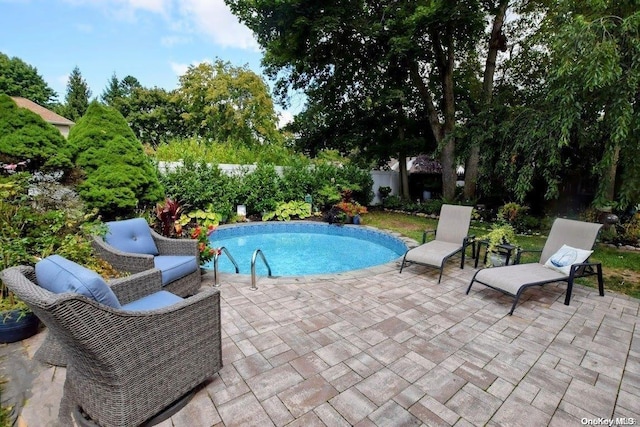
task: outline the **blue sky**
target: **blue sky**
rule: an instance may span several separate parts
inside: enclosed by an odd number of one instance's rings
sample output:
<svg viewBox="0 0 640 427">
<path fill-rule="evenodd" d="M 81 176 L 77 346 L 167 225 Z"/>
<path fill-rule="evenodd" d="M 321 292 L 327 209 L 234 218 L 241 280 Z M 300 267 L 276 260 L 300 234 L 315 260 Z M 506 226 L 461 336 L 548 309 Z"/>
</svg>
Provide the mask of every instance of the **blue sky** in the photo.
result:
<svg viewBox="0 0 640 427">
<path fill-rule="evenodd" d="M 222 0 L 0 0 L 0 52 L 12 57 L 17 57 L 37 68 L 38 72 L 57 94 L 60 101 L 64 100 L 68 76 L 74 67 L 78 66 L 94 97 L 100 96 L 114 72 L 120 80 L 128 75 L 135 77 L 146 87 L 159 87 L 170 90 L 178 86 L 178 77 L 191 65 L 219 58 L 236 66 L 247 66 L 259 75 L 263 75 L 260 65 L 262 54 L 250 31 L 233 16 Z M 299 112 L 303 105 L 294 105 L 289 111 Z M 282 119 L 289 120 L 292 113 L 284 111 Z"/>
</svg>

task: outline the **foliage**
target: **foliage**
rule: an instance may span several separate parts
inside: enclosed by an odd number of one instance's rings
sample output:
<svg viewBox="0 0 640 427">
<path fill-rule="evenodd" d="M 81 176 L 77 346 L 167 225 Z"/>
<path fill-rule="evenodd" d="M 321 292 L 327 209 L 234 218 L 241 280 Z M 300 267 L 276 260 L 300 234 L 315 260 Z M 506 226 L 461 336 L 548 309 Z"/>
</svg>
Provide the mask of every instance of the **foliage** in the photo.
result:
<svg viewBox="0 0 640 427">
<path fill-rule="evenodd" d="M 218 226 L 222 220 L 225 219 L 220 213 L 215 212 L 213 203 L 211 203 L 204 209 L 198 209 L 193 211 L 187 212 L 186 216 L 179 222 L 183 225 L 185 225 L 192 221 L 196 223 L 204 225 L 205 227 Z"/>
<path fill-rule="evenodd" d="M 311 205 L 303 201 L 291 201 L 279 203 L 274 211 L 268 212 L 262 216 L 262 221 L 268 221 L 274 218 L 279 221 L 288 221 L 295 217 L 301 219 L 305 219 L 311 215 Z"/>
<path fill-rule="evenodd" d="M 349 217 L 354 217 L 358 215 L 362 215 L 368 212 L 367 207 L 363 206 L 356 202 L 350 202 L 342 201 L 335 205 L 338 209 L 342 211 Z"/>
<path fill-rule="evenodd" d="M 504 221 L 513 226 L 517 232 L 528 232 L 539 227 L 539 223 L 538 219 L 527 214 L 530 208 L 527 206 L 523 206 L 513 201 L 502 206 L 498 210 L 498 221 Z"/>
<path fill-rule="evenodd" d="M 157 177 L 155 169 L 143 152 L 141 144 L 135 137 L 122 116 L 115 110 L 93 101 L 86 113 L 71 130 L 69 137 L 69 143 L 74 145 L 78 151 L 76 163 L 86 175 L 86 179 L 78 185 L 79 193 L 90 209 L 96 208 L 102 216 L 108 219 L 131 216 L 137 208 L 151 206 L 163 198 L 163 191 Z"/>
<path fill-rule="evenodd" d="M 75 122 L 77 122 L 85 113 L 89 105 L 89 100 L 91 96 L 91 91 L 88 87 L 86 80 L 84 80 L 78 67 L 76 66 L 72 71 L 68 80 L 65 98 L 65 102 L 59 109 L 59 113 L 63 116 Z"/>
<path fill-rule="evenodd" d="M 488 241 L 487 252 L 490 253 L 497 253 L 497 247 L 502 244 L 506 244 L 517 245 L 517 240 L 515 230 L 511 224 L 499 221 L 492 224 L 488 233 L 480 237 L 480 240 Z M 487 264 L 491 264 L 490 258 Z"/>
<path fill-rule="evenodd" d="M 209 237 L 215 230 L 215 225 L 210 225 L 205 228 L 199 225 L 196 225 L 190 234 L 190 237 L 198 241 L 198 248 L 200 260 L 200 265 L 203 265 L 212 260 L 215 255 L 218 254 L 218 250 L 211 247 L 210 244 Z"/>
<path fill-rule="evenodd" d="M 77 198 L 61 196 L 62 192 L 60 187 L 50 186 L 29 186 L 30 174 L 20 173 L 5 177 L 0 177 L 0 270 L 17 265 L 34 265 L 38 259 L 56 253 L 104 274 L 112 274 L 113 270 L 105 263 L 95 257 L 88 237 L 92 224 L 92 215 L 86 215 Z M 1 309 L 14 307 L 25 308 L 22 302 L 17 302 L 3 287 L 0 305 Z"/>
<path fill-rule="evenodd" d="M 216 164 L 208 164 L 204 161 L 196 162 L 192 156 L 186 156 L 182 165 L 172 170 L 160 174 L 159 178 L 166 190 L 167 196 L 181 201 L 184 206 L 190 210 L 204 209 L 211 204 L 210 210 L 221 214 L 223 218 L 228 218 L 234 213 L 234 208 L 238 201 L 238 195 L 241 178 L 228 176 L 221 172 Z"/>
<path fill-rule="evenodd" d="M 253 172 L 244 175 L 238 195 L 238 200 L 242 200 L 247 207 L 247 213 L 261 215 L 267 212 L 274 211 L 281 200 L 282 202 L 282 189 L 281 180 L 273 165 L 265 165 L 259 164 Z"/>
<path fill-rule="evenodd" d="M 9 96 L 0 93 L 0 160 L 15 163 L 28 160 L 30 170 L 40 169 L 49 170 L 63 169 L 68 172 L 73 166 L 72 161 L 73 151 L 70 145 L 55 127 L 47 123 L 37 114 L 23 108 L 19 108 Z"/>
<path fill-rule="evenodd" d="M 174 95 L 185 110 L 183 117 L 191 135 L 203 137 L 208 140 L 233 141 L 242 145 L 248 145 L 278 143 L 281 137 L 276 128 L 277 119 L 267 85 L 259 76 L 245 67 L 234 67 L 229 63 L 218 59 L 213 63 L 204 62 L 190 67 L 180 78 L 180 86 Z"/>
<path fill-rule="evenodd" d="M 181 234 L 181 224 L 179 221 L 183 211 L 182 205 L 178 202 L 170 198 L 166 198 L 164 203 L 158 203 L 156 206 L 156 217 L 159 221 L 160 219 L 162 235 L 169 237 Z"/>
<path fill-rule="evenodd" d="M 218 164 L 244 164 L 265 163 L 282 166 L 289 166 L 301 163 L 308 162 L 304 157 L 282 144 L 276 143 L 246 146 L 230 141 L 209 141 L 196 137 L 185 139 L 175 139 L 159 144 L 155 149 L 155 158 L 160 161 L 181 161 L 186 153 L 201 161 Z"/>
<path fill-rule="evenodd" d="M 635 1 L 590 0 L 581 2 L 562 0 L 549 17 L 549 25 L 554 27 L 550 44 L 552 59 L 549 80 L 549 101 L 556 106 L 551 117 L 554 126 L 558 129 L 556 142 L 559 147 L 596 147 L 597 157 L 593 167 L 598 178 L 595 205 L 602 206 L 617 200 L 618 207 L 625 208 L 640 198 L 640 159 L 639 129 L 637 125 L 640 121 L 637 95 L 640 90 L 640 32 L 640 12 Z"/>
<path fill-rule="evenodd" d="M 30 100 L 42 106 L 51 107 L 54 100 L 57 95 L 48 85 L 38 73 L 36 68 L 26 63 L 19 58 L 15 57 L 10 58 L 5 54 L 0 51 L 0 94 L 6 94 L 10 96 L 19 96 Z"/>
<path fill-rule="evenodd" d="M 380 198 L 383 202 L 390 194 L 392 190 L 392 188 L 388 186 L 380 186 L 378 189 L 378 193 L 380 197 Z"/>
</svg>

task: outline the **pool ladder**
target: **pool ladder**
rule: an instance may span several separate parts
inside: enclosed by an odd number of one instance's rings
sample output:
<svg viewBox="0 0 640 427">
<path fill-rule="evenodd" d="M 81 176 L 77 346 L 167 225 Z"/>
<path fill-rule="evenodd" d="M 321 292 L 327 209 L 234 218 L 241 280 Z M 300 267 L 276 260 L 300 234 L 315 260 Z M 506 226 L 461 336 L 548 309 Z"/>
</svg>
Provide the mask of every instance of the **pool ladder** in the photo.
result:
<svg viewBox="0 0 640 427">
<path fill-rule="evenodd" d="M 225 254 L 229 259 L 232 263 L 234 265 L 236 274 L 240 273 L 239 272 L 239 266 L 226 247 L 222 246 L 224 247 L 219 248 L 217 253 L 215 254 L 213 259 L 214 261 L 214 287 L 220 287 L 219 281 L 218 266 L 218 261 L 221 254 Z"/>
<path fill-rule="evenodd" d="M 226 247 L 222 246 L 214 256 L 214 286 L 219 288 L 219 277 L 218 262 L 221 254 L 225 254 L 234 265 L 236 274 L 240 273 L 239 272 L 239 267 L 237 263 Z M 273 277 L 272 272 L 270 266 L 265 257 L 261 249 L 258 249 L 254 251 L 251 262 L 251 281 L 252 285 L 250 289 L 253 290 L 257 290 L 255 266 L 258 254 L 262 260 L 267 268 L 268 272 L 268 277 Z"/>
<path fill-rule="evenodd" d="M 256 260 L 259 254 L 268 271 L 268 277 L 272 277 L 272 272 L 270 267 L 261 249 L 256 249 L 252 255 L 251 266 L 251 279 L 252 285 L 250 289 L 253 290 L 257 290 L 256 279 L 255 266 Z"/>
</svg>

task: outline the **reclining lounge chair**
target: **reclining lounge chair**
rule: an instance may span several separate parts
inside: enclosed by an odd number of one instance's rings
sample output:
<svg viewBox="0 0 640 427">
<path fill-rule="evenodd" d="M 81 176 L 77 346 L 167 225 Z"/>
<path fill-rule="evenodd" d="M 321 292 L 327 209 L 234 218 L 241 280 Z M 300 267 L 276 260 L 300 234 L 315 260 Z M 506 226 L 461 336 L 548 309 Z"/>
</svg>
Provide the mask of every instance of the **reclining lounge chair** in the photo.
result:
<svg viewBox="0 0 640 427">
<path fill-rule="evenodd" d="M 580 277 L 592 275 L 597 275 L 600 296 L 604 296 L 602 268 L 600 263 L 592 263 L 586 262 L 590 254 L 599 231 L 602 225 L 593 223 L 558 218 L 554 222 L 543 249 L 539 251 L 519 251 L 514 265 L 481 269 L 473 277 L 466 292 L 468 295 L 472 286 L 476 282 L 515 297 L 509 314 L 512 315 L 523 291 L 529 287 L 542 285 L 555 282 L 567 281 L 567 289 L 564 304 L 569 305 L 574 279 Z M 525 252 L 541 252 L 539 262 L 519 264 L 520 255 Z"/>
<path fill-rule="evenodd" d="M 407 251 L 404 255 L 400 270 L 401 274 L 406 263 L 415 263 L 439 268 L 440 272 L 438 283 L 440 283 L 445 262 L 451 257 L 461 252 L 461 258 L 460 269 L 464 268 L 465 252 L 467 247 L 472 243 L 472 239 L 468 234 L 473 207 L 467 206 L 448 205 L 444 204 L 441 208 L 440 215 L 437 227 L 434 240 L 426 242 L 426 235 L 434 230 L 426 231 L 423 235 L 423 241 L 421 245 Z"/>
</svg>

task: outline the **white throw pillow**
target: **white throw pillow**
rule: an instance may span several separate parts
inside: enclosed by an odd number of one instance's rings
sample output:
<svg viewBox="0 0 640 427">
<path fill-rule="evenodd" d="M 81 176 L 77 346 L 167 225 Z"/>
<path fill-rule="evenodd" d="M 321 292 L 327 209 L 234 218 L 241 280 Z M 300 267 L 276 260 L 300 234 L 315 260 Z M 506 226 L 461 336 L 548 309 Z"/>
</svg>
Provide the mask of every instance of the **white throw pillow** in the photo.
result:
<svg viewBox="0 0 640 427">
<path fill-rule="evenodd" d="M 558 271 L 567 275 L 570 274 L 571 265 L 575 264 L 582 263 L 589 258 L 593 251 L 589 250 L 584 250 L 564 245 L 547 260 L 544 266 Z"/>
</svg>

